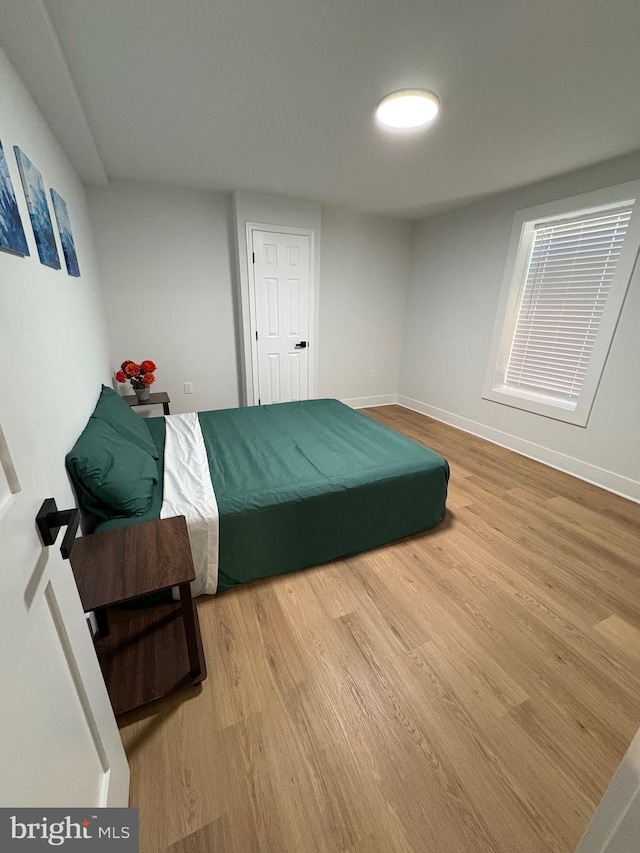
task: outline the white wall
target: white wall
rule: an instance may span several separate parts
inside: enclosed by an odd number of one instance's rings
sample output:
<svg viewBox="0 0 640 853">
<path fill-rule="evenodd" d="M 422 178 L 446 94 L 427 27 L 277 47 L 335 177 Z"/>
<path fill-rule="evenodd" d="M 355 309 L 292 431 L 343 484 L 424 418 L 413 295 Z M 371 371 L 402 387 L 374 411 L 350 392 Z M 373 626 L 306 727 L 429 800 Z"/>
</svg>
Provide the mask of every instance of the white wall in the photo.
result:
<svg viewBox="0 0 640 853">
<path fill-rule="evenodd" d="M 17 197 L 31 256 L 22 258 L 0 251 L 0 363 L 2 371 L 0 401 L 0 425 L 4 413 L 20 411 L 23 415 L 24 428 L 32 433 L 33 450 L 40 458 L 42 469 L 59 506 L 69 505 L 72 498 L 64 466 L 64 457 L 82 430 L 98 398 L 101 382 L 109 383 L 109 364 L 97 269 L 84 189 L 27 91 L 0 49 L 0 135 Z M 40 264 L 13 150 L 17 143 L 42 173 L 46 188 L 53 187 L 64 197 L 68 205 L 81 274 L 80 278 L 68 277 L 59 240 L 58 247 L 62 269 L 54 270 Z"/>
<path fill-rule="evenodd" d="M 300 199 L 237 191 L 233 196 L 140 182 L 114 181 L 108 186 L 87 189 L 105 298 L 113 370 L 122 360 L 152 358 L 159 366 L 154 389 L 169 391 L 172 412 L 232 407 L 252 398 L 250 371 L 245 388 L 242 377 L 243 358 L 250 362 L 251 340 L 243 332 L 241 314 L 248 311 L 247 222 L 311 229 L 315 238 L 316 328 L 310 339 L 316 377 L 316 395 L 355 399 L 355 404 L 385 402 L 397 392 L 404 307 L 409 269 L 411 224 L 402 221 L 341 211 Z M 193 381 L 194 395 L 184 396 L 183 382 Z M 375 368 L 378 380 L 370 380 Z"/>
<path fill-rule="evenodd" d="M 640 395 L 638 391 L 640 308 L 640 270 L 636 268 L 587 428 L 578 427 L 480 399 L 513 219 L 516 210 L 640 178 L 640 153 L 501 195 L 418 223 L 414 235 L 412 270 L 407 304 L 400 384 L 400 402 L 640 500 Z"/>
<path fill-rule="evenodd" d="M 410 267 L 411 222 L 350 212 L 324 207 L 322 213 L 322 236 L 320 314 L 321 354 L 318 382 L 318 396 L 334 396 L 357 405 L 381 404 L 395 401 L 398 388 L 405 308 Z M 372 371 L 376 371 L 377 378 L 372 380 Z"/>
<path fill-rule="evenodd" d="M 169 392 L 172 413 L 238 406 L 238 381 L 230 239 L 230 199 L 227 195 L 139 182 L 112 181 L 108 187 L 88 188 L 88 198 L 106 303 L 112 370 L 116 370 L 124 359 L 156 361 L 158 368 L 154 390 Z M 184 395 L 184 381 L 193 382 L 193 395 Z M 123 392 L 133 393 L 128 385 Z"/>
</svg>

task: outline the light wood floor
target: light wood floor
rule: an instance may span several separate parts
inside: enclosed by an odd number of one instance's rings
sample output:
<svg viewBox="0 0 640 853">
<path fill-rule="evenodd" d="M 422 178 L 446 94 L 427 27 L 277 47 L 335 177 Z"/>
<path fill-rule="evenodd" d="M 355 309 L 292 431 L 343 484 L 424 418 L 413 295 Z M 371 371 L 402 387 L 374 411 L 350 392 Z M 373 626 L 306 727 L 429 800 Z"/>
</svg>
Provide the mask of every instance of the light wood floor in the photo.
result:
<svg viewBox="0 0 640 853">
<path fill-rule="evenodd" d="M 122 732 L 132 770 L 132 805 L 140 807 L 141 851 L 264 853 L 452 853 L 572 851 L 640 722 L 640 506 L 422 416 L 396 407 L 383 407 L 367 413 L 442 453 L 452 468 L 448 517 L 437 530 L 359 556 L 247 586 L 198 602 L 209 675 L 201 689 L 176 695 L 123 721 Z"/>
</svg>

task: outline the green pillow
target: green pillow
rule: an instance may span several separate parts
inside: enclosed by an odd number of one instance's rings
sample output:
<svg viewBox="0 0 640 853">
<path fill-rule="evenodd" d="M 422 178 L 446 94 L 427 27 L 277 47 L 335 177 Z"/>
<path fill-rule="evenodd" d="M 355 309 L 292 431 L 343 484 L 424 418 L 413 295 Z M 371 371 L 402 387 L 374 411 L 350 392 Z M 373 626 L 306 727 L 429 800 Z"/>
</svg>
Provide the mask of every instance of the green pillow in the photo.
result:
<svg viewBox="0 0 640 853">
<path fill-rule="evenodd" d="M 120 435 L 108 423 L 96 418 L 92 417 L 66 458 L 67 467 L 81 494 L 81 501 L 85 509 L 102 518 L 111 518 L 116 514 L 128 516 L 142 515 L 148 509 L 158 478 L 157 464 L 150 455 Z"/>
<path fill-rule="evenodd" d="M 115 431 L 138 447 L 151 455 L 154 459 L 158 459 L 159 455 L 146 423 L 124 401 L 121 396 L 112 389 L 102 385 L 101 393 L 92 416 L 109 424 Z"/>
</svg>

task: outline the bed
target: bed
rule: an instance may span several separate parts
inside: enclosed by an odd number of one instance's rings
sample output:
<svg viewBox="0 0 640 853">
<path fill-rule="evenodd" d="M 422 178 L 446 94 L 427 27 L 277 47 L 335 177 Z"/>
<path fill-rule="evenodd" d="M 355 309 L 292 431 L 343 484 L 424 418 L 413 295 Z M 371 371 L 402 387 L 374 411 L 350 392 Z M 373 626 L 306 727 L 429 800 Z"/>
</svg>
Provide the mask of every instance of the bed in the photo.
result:
<svg viewBox="0 0 640 853">
<path fill-rule="evenodd" d="M 252 580 L 280 574 L 370 549 L 436 526 L 443 519 L 450 467 L 440 455 L 358 413 L 336 400 L 326 399 L 144 419 L 127 409 L 148 432 L 156 452 L 153 462 L 157 475 L 147 506 L 131 515 L 104 505 L 94 528 L 97 532 L 170 515 L 185 514 L 189 528 L 197 575 L 193 594 L 218 592 Z M 66 459 L 85 511 L 96 510 L 96 501 L 74 464 L 72 452 Z"/>
</svg>

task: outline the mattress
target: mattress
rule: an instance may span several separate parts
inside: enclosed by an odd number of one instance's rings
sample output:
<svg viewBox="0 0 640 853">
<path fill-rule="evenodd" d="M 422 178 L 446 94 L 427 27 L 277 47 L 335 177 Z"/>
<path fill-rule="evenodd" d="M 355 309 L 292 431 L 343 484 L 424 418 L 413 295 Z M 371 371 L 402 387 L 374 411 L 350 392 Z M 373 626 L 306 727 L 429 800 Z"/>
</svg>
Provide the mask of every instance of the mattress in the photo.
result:
<svg viewBox="0 0 640 853">
<path fill-rule="evenodd" d="M 218 590 L 367 550 L 438 525 L 445 511 L 449 466 L 438 454 L 356 412 L 336 400 L 325 399 L 198 413 L 219 512 Z M 162 451 L 159 459 L 159 484 L 146 515 L 133 518 L 119 518 L 99 523 L 97 531 L 159 517 L 162 502 Z M 157 448 L 163 451 L 165 430 L 164 418 L 146 420 Z"/>
</svg>

